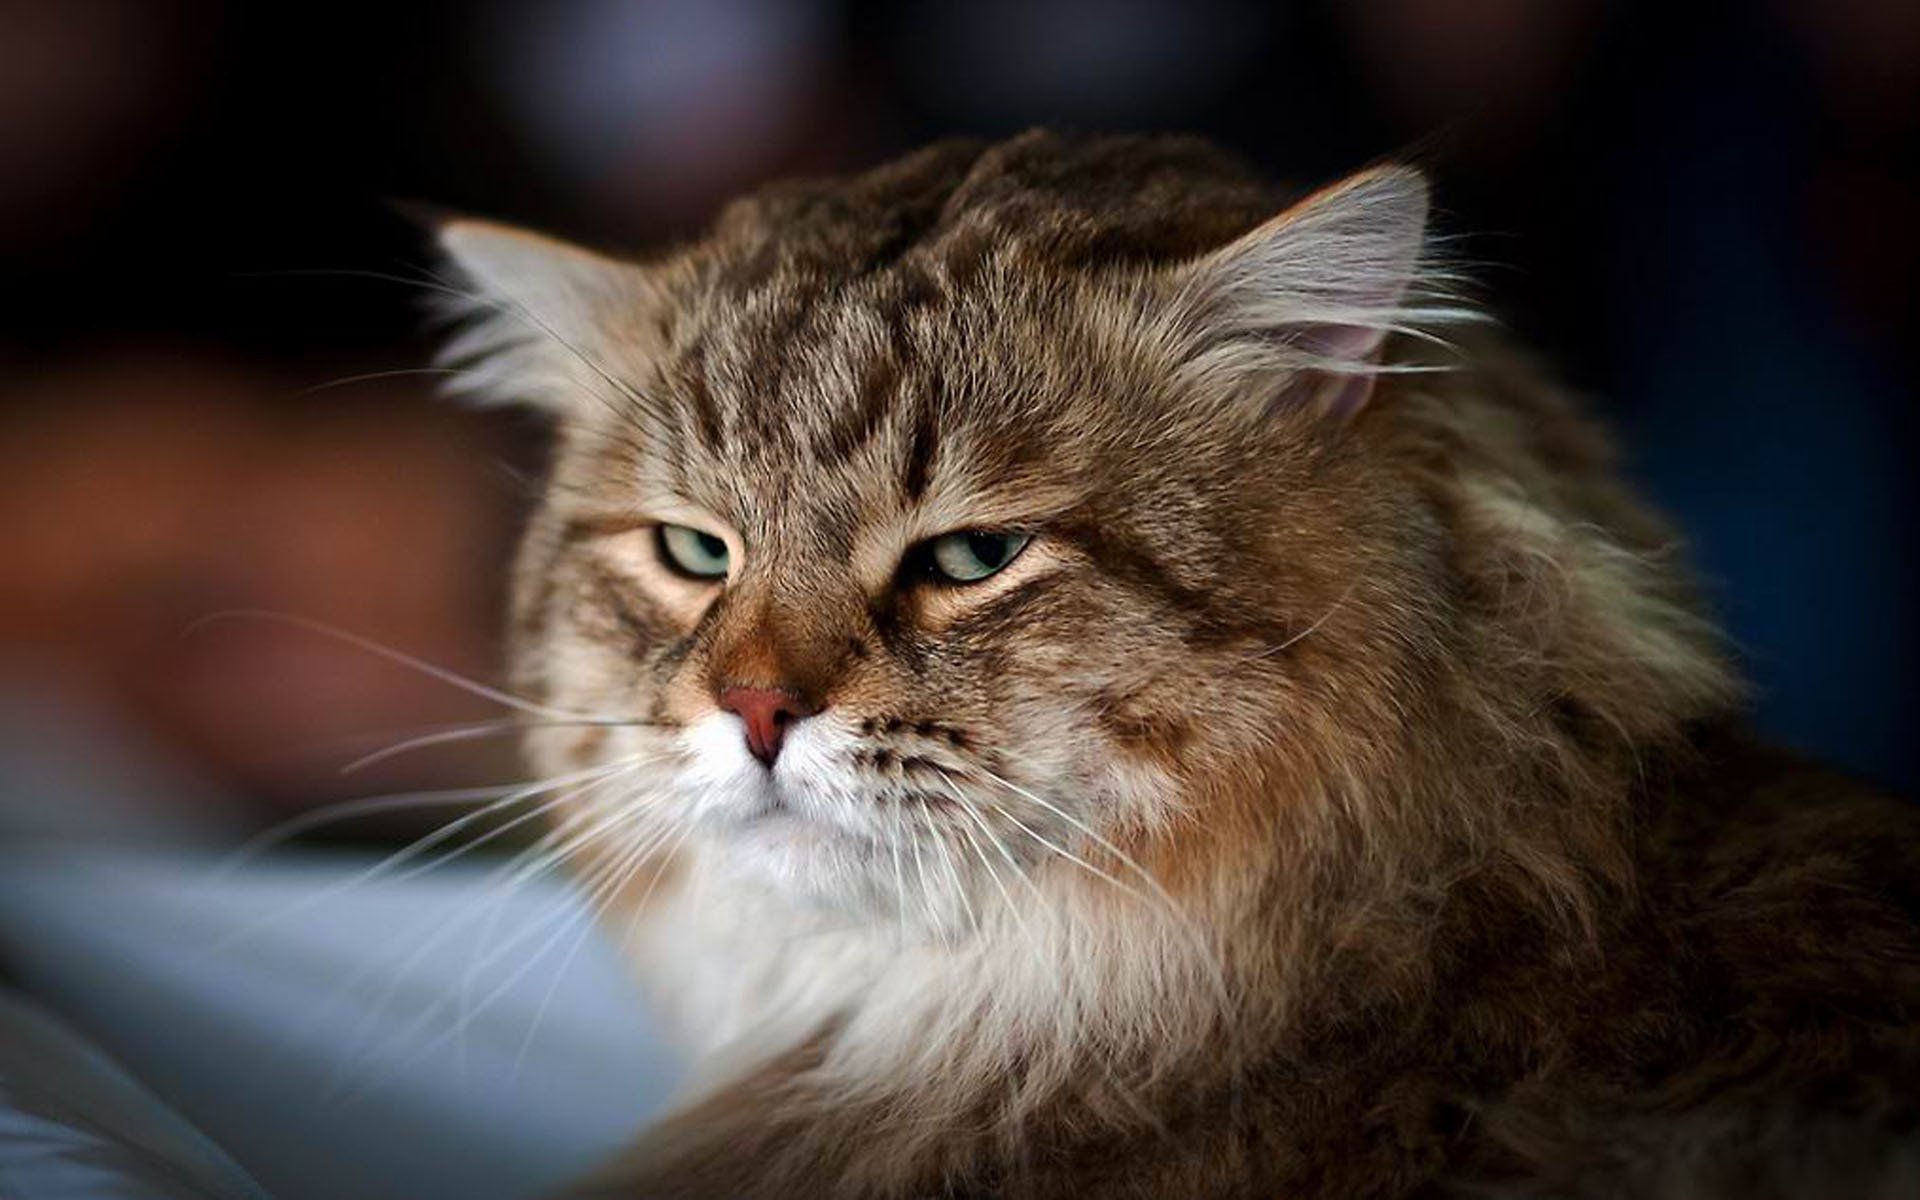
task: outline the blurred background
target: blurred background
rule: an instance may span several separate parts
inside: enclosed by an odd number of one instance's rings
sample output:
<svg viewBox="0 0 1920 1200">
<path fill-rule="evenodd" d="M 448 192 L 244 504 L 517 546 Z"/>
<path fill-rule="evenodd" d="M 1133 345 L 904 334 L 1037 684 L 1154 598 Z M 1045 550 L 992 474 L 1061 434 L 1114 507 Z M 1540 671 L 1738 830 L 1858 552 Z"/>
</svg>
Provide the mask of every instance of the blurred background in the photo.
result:
<svg viewBox="0 0 1920 1200">
<path fill-rule="evenodd" d="M 1499 311 L 1621 430 L 1634 476 L 1681 522 L 1756 683 L 1759 723 L 1775 737 L 1911 792 L 1919 784 L 1914 356 L 1920 272 L 1920 5 L 1907 0 L 1760 0 L 1682 5 L 1591 0 L 987 0 L 949 5 L 818 0 L 587 0 L 439 5 L 0 0 L 0 793 L 57 823 L 104 805 L 250 827 L 343 797 L 517 776 L 503 739 L 462 741 L 341 775 L 341 765 L 410 733 L 500 713 L 484 701 L 326 638 L 252 621 L 194 623 L 224 609 L 268 609 L 323 620 L 477 678 L 497 680 L 502 580 L 539 430 L 512 415 L 464 413 L 434 399 L 421 278 L 431 261 L 407 201 L 505 217 L 604 246 L 642 248 L 695 232 L 726 196 L 775 175 L 859 168 L 944 134 L 1006 135 L 1028 127 L 1204 133 L 1297 183 L 1321 182 L 1382 156 L 1411 153 L 1437 172 L 1443 207 Z M 378 841 L 406 830 L 376 821 L 339 834 Z"/>
</svg>

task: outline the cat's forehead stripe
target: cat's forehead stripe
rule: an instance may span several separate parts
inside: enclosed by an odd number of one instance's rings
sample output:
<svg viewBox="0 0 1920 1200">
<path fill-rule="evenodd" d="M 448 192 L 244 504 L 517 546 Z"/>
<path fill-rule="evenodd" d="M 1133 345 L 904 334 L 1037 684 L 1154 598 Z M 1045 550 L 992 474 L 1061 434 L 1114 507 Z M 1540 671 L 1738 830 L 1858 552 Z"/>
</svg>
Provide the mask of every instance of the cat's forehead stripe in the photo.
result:
<svg viewBox="0 0 1920 1200">
<path fill-rule="evenodd" d="M 927 395 L 918 401 L 904 457 L 900 489 L 911 504 L 924 498 L 937 463 L 941 444 L 938 413 L 933 398 Z"/>
<path fill-rule="evenodd" d="M 837 464 L 853 457 L 867 447 L 881 430 L 883 422 L 895 400 L 900 381 L 898 369 L 891 355 L 882 355 L 869 361 L 861 374 L 861 383 L 852 403 L 841 408 L 813 444 L 814 453 L 826 463 Z"/>
<path fill-rule="evenodd" d="M 873 454 L 894 464 L 898 490 L 909 503 L 925 497 L 941 465 L 942 423 L 939 362 L 922 344 L 927 334 L 916 328 L 916 313 L 937 304 L 944 293 L 930 271 L 917 270 L 853 284 L 763 287 L 717 307 L 718 328 L 686 347 L 669 369 L 701 453 L 723 469 L 760 471 L 835 469 Z"/>
<path fill-rule="evenodd" d="M 758 397 L 775 397 L 787 395 L 797 386 L 804 386 L 803 381 L 796 379 L 798 363 L 809 344 L 814 341 L 820 314 L 817 292 L 808 289 L 787 294 L 765 321 L 753 330 L 744 373 Z"/>
<path fill-rule="evenodd" d="M 697 337 L 684 353 L 679 363 L 679 375 L 693 418 L 692 424 L 704 447 L 712 452 L 723 452 L 726 447 L 726 431 L 721 414 L 716 406 L 706 371 L 706 343 Z"/>
</svg>

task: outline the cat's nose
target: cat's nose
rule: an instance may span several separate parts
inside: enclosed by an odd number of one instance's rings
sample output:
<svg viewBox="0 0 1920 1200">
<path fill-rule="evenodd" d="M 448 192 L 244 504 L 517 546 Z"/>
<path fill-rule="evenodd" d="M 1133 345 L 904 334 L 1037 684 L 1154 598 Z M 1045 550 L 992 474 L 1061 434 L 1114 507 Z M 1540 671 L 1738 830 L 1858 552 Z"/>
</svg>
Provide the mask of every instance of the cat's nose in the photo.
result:
<svg viewBox="0 0 1920 1200">
<path fill-rule="evenodd" d="M 719 708 L 739 716 L 744 724 L 748 747 L 755 757 L 770 767 L 775 763 L 788 725 L 819 712 L 819 707 L 793 691 L 779 688 L 745 687 L 729 687 L 722 690 L 718 698 Z"/>
</svg>

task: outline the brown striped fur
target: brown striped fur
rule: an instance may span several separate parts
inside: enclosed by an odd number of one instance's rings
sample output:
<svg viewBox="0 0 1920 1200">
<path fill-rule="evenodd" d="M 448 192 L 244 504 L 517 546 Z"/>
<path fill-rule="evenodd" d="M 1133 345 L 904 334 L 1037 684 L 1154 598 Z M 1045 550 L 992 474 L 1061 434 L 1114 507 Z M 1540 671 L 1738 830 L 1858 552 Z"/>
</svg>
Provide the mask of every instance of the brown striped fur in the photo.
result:
<svg viewBox="0 0 1920 1200">
<path fill-rule="evenodd" d="M 518 685 L 544 703 L 633 723 L 534 731 L 528 752 L 553 773 L 646 754 L 622 785 L 581 798 L 563 822 L 601 821 L 601 866 L 638 847 L 613 924 L 702 1059 L 686 1104 L 574 1195 L 611 1197 L 1776 1196 L 1917 1194 L 1920 837 L 1908 808 L 1755 744 L 1740 731 L 1738 689 L 1663 525 L 1622 486 L 1606 439 L 1535 367 L 1449 297 L 1449 277 L 1418 250 L 1426 191 L 1414 173 L 1386 167 L 1303 201 L 1195 141 L 1025 136 L 1000 144 L 946 143 L 860 176 L 777 185 L 729 207 L 704 239 L 642 263 L 613 260 L 479 222 L 450 224 L 444 241 L 477 296 L 477 320 L 454 348 L 478 394 L 552 410 L 561 449 L 519 563 L 513 662 Z M 736 683 L 786 688 L 822 710 L 796 726 L 772 776 L 746 758 L 715 694 Z M 1034 534 L 1006 571 L 971 587 L 936 586 L 911 566 L 926 538 L 969 527 Z M 673 577 L 649 540 L 657 522 L 693 524 L 729 541 L 733 573 L 718 586 Z"/>
</svg>

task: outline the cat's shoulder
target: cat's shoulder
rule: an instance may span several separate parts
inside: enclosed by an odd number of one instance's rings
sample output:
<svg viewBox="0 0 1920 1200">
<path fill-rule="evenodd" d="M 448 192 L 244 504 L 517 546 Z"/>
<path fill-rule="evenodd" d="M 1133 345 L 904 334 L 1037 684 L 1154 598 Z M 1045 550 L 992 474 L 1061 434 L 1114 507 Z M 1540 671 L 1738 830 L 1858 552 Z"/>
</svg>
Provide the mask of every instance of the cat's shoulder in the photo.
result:
<svg viewBox="0 0 1920 1200">
<path fill-rule="evenodd" d="M 1562 1043 L 1547 1058 L 1554 1064 L 1478 1107 L 1445 1196 L 1781 1200 L 1810 1195 L 1861 1198 L 1909 1194 L 1920 1177 L 1920 842 L 1920 808 L 1862 781 L 1723 729 L 1699 738 L 1687 763 L 1654 791 L 1641 833 L 1641 905 L 1618 925 L 1619 938 L 1595 962 Z"/>
<path fill-rule="evenodd" d="M 1688 920 L 1735 950 L 1745 943 L 1751 957 L 1803 964 L 1848 961 L 1870 949 L 1856 938 L 1891 936 L 1894 943 L 1911 948 L 1920 943 L 1920 805 L 1852 776 L 1735 733 L 1723 732 L 1702 739 L 1692 768 L 1674 788 L 1650 848 L 1651 865 Z"/>
<path fill-rule="evenodd" d="M 1677 811 L 1654 839 L 1648 863 L 1651 913 L 1666 936 L 1653 939 L 1668 978 L 1677 985 L 1682 1035 L 1672 1047 L 1682 1065 L 1661 1084 L 1671 1096 L 1742 1092 L 1774 1099 L 1801 1095 L 1828 1109 L 1868 1108 L 1896 1095 L 1909 1105 L 1920 1104 L 1920 807 L 1857 779 L 1737 735 L 1706 741 L 1690 787 L 1672 797 Z"/>
</svg>

